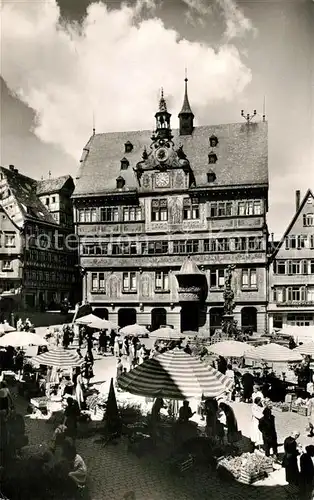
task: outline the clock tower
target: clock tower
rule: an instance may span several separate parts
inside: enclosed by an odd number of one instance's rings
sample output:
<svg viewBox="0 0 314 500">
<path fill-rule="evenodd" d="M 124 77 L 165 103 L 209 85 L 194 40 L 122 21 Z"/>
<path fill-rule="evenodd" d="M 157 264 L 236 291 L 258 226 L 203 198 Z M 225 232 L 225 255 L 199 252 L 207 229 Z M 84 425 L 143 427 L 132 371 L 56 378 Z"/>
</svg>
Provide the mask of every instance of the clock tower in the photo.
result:
<svg viewBox="0 0 314 500">
<path fill-rule="evenodd" d="M 166 101 L 162 89 L 159 104 L 159 108 L 155 115 L 156 123 L 156 128 L 151 138 L 150 153 L 145 148 L 142 156 L 143 161 L 138 162 L 135 169 L 140 189 L 146 191 L 165 189 L 165 190 L 189 188 L 194 181 L 194 176 L 189 162 L 183 150 L 183 147 L 176 148 L 173 139 L 170 120 L 171 116 L 167 109 Z"/>
</svg>

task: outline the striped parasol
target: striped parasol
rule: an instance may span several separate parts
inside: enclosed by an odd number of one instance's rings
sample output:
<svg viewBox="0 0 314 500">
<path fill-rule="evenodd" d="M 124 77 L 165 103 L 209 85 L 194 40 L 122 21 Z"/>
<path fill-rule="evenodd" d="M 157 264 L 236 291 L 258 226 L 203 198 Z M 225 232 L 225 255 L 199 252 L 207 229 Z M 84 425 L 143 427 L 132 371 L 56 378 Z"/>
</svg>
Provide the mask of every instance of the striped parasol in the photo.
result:
<svg viewBox="0 0 314 500">
<path fill-rule="evenodd" d="M 262 360 L 272 362 L 294 362 L 301 361 L 302 357 L 300 353 L 295 350 L 291 350 L 281 345 L 274 343 L 269 343 L 253 348 L 246 352 L 246 358 L 251 359 Z"/>
<path fill-rule="evenodd" d="M 207 347 L 208 351 L 212 353 L 226 357 L 242 357 L 247 351 L 251 349 L 251 347 L 248 343 L 231 340 L 224 341 L 218 342 Z"/>
<path fill-rule="evenodd" d="M 183 400 L 191 398 L 214 397 L 220 396 L 227 391 L 232 386 L 232 381 L 213 368 L 207 366 L 197 358 L 186 353 L 182 350 L 177 348 L 158 355 L 154 358 L 145 361 L 129 372 L 119 376 L 118 380 L 118 384 L 120 388 L 130 393 L 142 396 L 155 397 L 160 396 L 167 399 L 172 399 Z"/>
<path fill-rule="evenodd" d="M 307 342 L 297 347 L 292 351 L 297 352 L 303 355 L 308 355 L 312 358 L 314 358 L 314 342 Z"/>
<path fill-rule="evenodd" d="M 56 347 L 44 353 L 39 355 L 32 358 L 32 361 L 38 364 L 43 365 L 52 366 L 60 368 L 67 368 L 79 366 L 84 363 L 84 359 L 82 358 L 75 352 L 67 350 L 61 347 Z"/>
</svg>

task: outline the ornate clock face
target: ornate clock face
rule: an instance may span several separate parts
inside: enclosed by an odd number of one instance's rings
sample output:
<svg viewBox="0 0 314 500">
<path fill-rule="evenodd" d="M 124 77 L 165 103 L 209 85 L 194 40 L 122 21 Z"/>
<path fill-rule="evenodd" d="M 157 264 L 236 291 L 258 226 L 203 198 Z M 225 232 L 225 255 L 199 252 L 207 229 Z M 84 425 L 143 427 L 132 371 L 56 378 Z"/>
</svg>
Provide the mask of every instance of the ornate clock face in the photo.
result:
<svg viewBox="0 0 314 500">
<path fill-rule="evenodd" d="M 165 162 L 168 158 L 169 154 L 167 149 L 163 147 L 161 147 L 157 149 L 155 155 L 156 155 L 156 159 L 160 162 Z"/>
<path fill-rule="evenodd" d="M 155 179 L 157 188 L 158 187 L 169 187 L 170 185 L 170 177 L 168 173 L 166 172 L 159 172 L 161 173 L 157 173 Z"/>
</svg>

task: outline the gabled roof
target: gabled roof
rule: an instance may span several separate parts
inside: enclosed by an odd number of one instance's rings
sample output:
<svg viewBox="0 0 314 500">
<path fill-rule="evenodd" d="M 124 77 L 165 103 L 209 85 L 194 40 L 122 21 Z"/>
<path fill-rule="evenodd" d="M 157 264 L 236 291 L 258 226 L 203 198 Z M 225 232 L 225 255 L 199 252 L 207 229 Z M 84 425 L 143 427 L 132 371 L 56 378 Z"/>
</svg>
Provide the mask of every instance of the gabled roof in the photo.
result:
<svg viewBox="0 0 314 500">
<path fill-rule="evenodd" d="M 268 184 L 268 161 L 267 122 L 249 123 L 244 122 L 224 125 L 194 127 L 192 135 L 180 136 L 177 129 L 172 131 L 175 147 L 182 145 L 195 177 L 196 187 L 208 186 L 207 181 L 207 171 L 214 168 L 216 179 L 210 186 L 235 186 Z M 122 172 L 126 182 L 124 191 L 131 191 L 138 188 L 137 179 L 132 169 L 142 160 L 142 154 L 145 147 L 149 152 L 151 143 L 151 130 L 96 134 L 92 136 L 84 148 L 81 160 L 81 165 L 73 196 L 92 195 L 116 191 L 116 180 L 120 173 L 120 160 L 124 156 L 130 161 L 130 167 Z M 217 136 L 219 143 L 215 150 L 218 158 L 216 164 L 208 165 L 208 154 L 210 150 L 209 138 L 213 133 Z M 125 153 L 124 145 L 128 140 L 134 145 L 133 150 L 129 153 Z"/>
<path fill-rule="evenodd" d="M 312 192 L 309 188 L 300 204 L 299 208 L 296 212 L 286 230 L 284 234 L 274 251 L 270 258 L 271 261 L 275 258 L 283 244 L 284 243 L 286 238 L 289 234 L 295 223 L 298 219 L 303 210 L 303 209 L 309 198 L 310 197 L 314 198 L 313 192 Z"/>
<path fill-rule="evenodd" d="M 20 210 L 24 220 L 36 220 L 50 224 L 57 225 L 56 221 L 44 205 L 39 199 L 36 192 L 37 181 L 21 174 L 17 170 L 13 170 L 2 167 L 0 167 L 0 171 L 4 176 L 7 182 L 7 185 Z"/>
<path fill-rule="evenodd" d="M 20 231 L 20 229 L 18 225 L 16 223 L 10 216 L 3 206 L 1 204 L 0 207 L 0 213 L 6 214 L 5 215 L 12 225 L 19 231 Z"/>
<path fill-rule="evenodd" d="M 62 190 L 69 179 L 72 179 L 70 175 L 65 175 L 53 179 L 49 179 L 38 181 L 37 182 L 37 187 L 36 191 L 39 196 L 46 194 L 50 194 L 57 193 Z"/>
</svg>

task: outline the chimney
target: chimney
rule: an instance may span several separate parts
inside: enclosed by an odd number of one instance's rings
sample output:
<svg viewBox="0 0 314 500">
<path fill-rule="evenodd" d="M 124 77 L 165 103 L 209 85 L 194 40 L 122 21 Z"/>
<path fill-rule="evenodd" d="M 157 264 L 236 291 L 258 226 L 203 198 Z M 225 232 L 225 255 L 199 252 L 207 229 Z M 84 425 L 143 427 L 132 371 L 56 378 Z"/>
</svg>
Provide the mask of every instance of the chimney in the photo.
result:
<svg viewBox="0 0 314 500">
<path fill-rule="evenodd" d="M 296 202 L 296 213 L 299 210 L 300 206 L 300 197 L 301 195 L 300 190 L 296 190 L 295 196 Z"/>
</svg>

